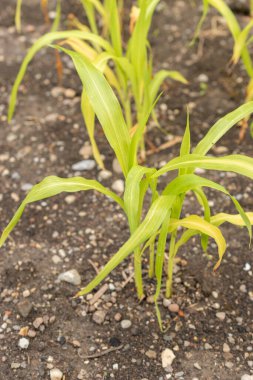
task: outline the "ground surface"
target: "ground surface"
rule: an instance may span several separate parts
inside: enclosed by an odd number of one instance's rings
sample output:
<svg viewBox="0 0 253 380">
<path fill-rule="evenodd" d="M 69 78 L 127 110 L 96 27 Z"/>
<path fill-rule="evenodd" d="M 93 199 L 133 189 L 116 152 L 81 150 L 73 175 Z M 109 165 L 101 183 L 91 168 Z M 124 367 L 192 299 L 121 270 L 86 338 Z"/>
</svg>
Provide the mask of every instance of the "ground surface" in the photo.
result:
<svg viewBox="0 0 253 380">
<path fill-rule="evenodd" d="M 193 241 L 181 251 L 175 274 L 173 303 L 179 306 L 181 313 L 173 313 L 161 303 L 162 316 L 170 326 L 165 334 L 159 331 L 154 308 L 149 298 L 138 305 L 133 282 L 124 283 L 132 274 L 132 263 L 128 259 L 107 279 L 108 289 L 99 301 L 91 306 L 88 299 L 78 300 L 71 299 L 79 287 L 63 282 L 55 282 L 59 274 L 75 268 L 81 276 L 82 284 L 86 284 L 96 274 L 92 264 L 100 268 L 128 237 L 128 229 L 124 217 L 114 204 L 98 194 L 87 192 L 71 196 L 63 195 L 29 206 L 22 219 L 1 251 L 0 260 L 0 311 L 1 315 L 0 338 L 0 379 L 49 379 L 49 370 L 55 367 L 60 369 L 67 380 L 81 379 L 154 380 L 177 379 L 194 380 L 229 379 L 238 380 L 245 374 L 253 375 L 252 303 L 253 299 L 252 270 L 252 251 L 249 247 L 246 231 L 225 226 L 223 230 L 229 241 L 227 253 L 219 272 L 214 275 L 212 269 L 217 255 L 215 245 L 211 244 L 209 252 L 214 258 L 210 261 L 201 252 L 199 241 Z M 70 62 L 64 58 L 64 78 L 62 87 L 73 91 L 62 90 L 57 94 L 53 52 L 43 50 L 31 64 L 20 91 L 17 111 L 10 127 L 6 121 L 7 104 L 11 86 L 25 51 L 36 38 L 46 30 L 36 1 L 24 1 L 22 35 L 17 35 L 13 26 L 14 1 L 1 0 L 0 21 L 0 176 L 0 228 L 4 228 L 29 186 L 51 174 L 62 176 L 78 175 L 71 166 L 84 158 L 79 151 L 88 140 L 79 110 L 80 82 L 74 74 Z M 162 67 L 180 70 L 190 81 L 188 88 L 168 82 L 158 108 L 162 128 L 172 135 L 182 135 L 185 123 L 185 105 L 190 102 L 192 135 L 194 144 L 218 118 L 243 102 L 243 71 L 238 68 L 232 72 L 227 69 L 232 47 L 232 41 L 224 25 L 215 13 L 211 13 L 209 21 L 204 26 L 200 44 L 190 49 L 188 45 L 200 14 L 200 1 L 168 1 L 161 3 L 154 19 L 151 40 L 154 47 L 154 62 L 157 69 Z M 208 176 L 226 186 L 248 211 L 253 208 L 252 185 L 249 181 L 230 175 L 212 173 Z M 236 128 L 221 141 L 222 148 L 212 150 L 212 154 L 245 153 L 252 156 L 252 141 L 248 134 L 241 146 L 237 144 L 238 132 Z M 102 153 L 106 155 L 106 167 L 113 175 L 102 183 L 110 187 L 119 176 L 112 169 L 112 159 L 102 135 L 98 133 L 98 140 Z M 234 211 L 227 199 L 210 192 L 210 202 L 213 212 Z M 178 154 L 178 145 L 149 157 L 149 163 L 157 165 Z M 161 353 L 167 348 L 173 350 L 176 357 L 167 372 L 162 368 Z M 153 128 L 147 136 L 157 145 L 166 141 L 166 135 Z M 19 349 L 20 330 L 27 335 L 28 326 L 29 349 Z M 64 13 L 80 11 L 76 0 L 64 6 Z M 191 196 L 186 201 L 186 212 L 196 212 L 196 204 Z M 95 310 L 105 311 L 100 316 L 104 321 L 100 326 L 93 321 Z M 89 178 L 99 178 L 99 169 L 79 173 Z M 146 279 L 146 293 L 152 294 L 155 283 Z M 132 321 L 129 329 L 122 329 L 120 319 Z M 247 21 L 245 14 L 237 4 L 241 23 Z M 87 358 L 91 354 L 98 358 Z"/>
</svg>

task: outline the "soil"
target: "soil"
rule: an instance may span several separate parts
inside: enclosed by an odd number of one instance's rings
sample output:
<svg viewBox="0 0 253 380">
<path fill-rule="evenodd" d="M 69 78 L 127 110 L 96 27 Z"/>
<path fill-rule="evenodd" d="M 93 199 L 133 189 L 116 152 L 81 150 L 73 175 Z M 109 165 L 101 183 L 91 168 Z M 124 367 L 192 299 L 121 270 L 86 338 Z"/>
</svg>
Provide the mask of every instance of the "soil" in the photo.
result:
<svg viewBox="0 0 253 380">
<path fill-rule="evenodd" d="M 181 379 L 190 380 L 203 379 L 240 380 L 243 375 L 253 376 L 252 304 L 253 300 L 252 269 L 252 252 L 246 230 L 225 225 L 222 229 L 228 241 L 228 248 L 220 270 L 214 274 L 212 270 L 217 254 L 215 244 L 211 243 L 208 252 L 212 256 L 211 260 L 202 252 L 199 240 L 193 240 L 180 251 L 175 273 L 172 303 L 179 305 L 180 312 L 170 312 L 161 299 L 160 310 L 168 329 L 164 334 L 159 330 L 152 298 L 156 282 L 148 278 L 144 259 L 144 275 L 147 298 L 138 303 L 132 278 L 133 266 L 130 258 L 124 261 L 105 281 L 109 288 L 96 304 L 90 307 L 90 296 L 79 299 L 72 298 L 80 287 L 56 280 L 59 274 L 71 269 L 77 269 L 84 285 L 95 276 L 94 264 L 99 269 L 129 237 L 126 220 L 118 207 L 98 193 L 75 193 L 71 199 L 65 194 L 29 206 L 9 239 L 1 250 L 0 261 L 0 309 L 1 315 L 0 338 L 0 380 L 49 379 L 49 370 L 55 367 L 60 369 L 67 380 L 83 379 L 150 380 Z M 8 99 L 12 84 L 26 50 L 36 38 L 47 30 L 36 1 L 24 1 L 22 21 L 23 29 L 20 35 L 15 32 L 14 21 L 15 1 L 1 0 L 0 29 L 0 228 L 4 228 L 24 196 L 29 184 L 35 184 L 47 175 L 70 176 L 78 174 L 71 169 L 73 164 L 83 159 L 80 150 L 88 140 L 79 108 L 81 86 L 70 61 L 63 56 L 64 72 L 62 88 L 75 90 L 74 98 L 69 98 L 64 91 L 58 96 L 53 96 L 57 81 L 54 53 L 49 49 L 39 52 L 30 65 L 19 93 L 18 106 L 13 120 L 9 126 L 6 120 Z M 211 11 L 198 43 L 190 49 L 189 44 L 201 11 L 200 1 L 167 0 L 158 6 L 150 37 L 154 52 L 154 65 L 157 70 L 163 67 L 181 71 L 190 81 L 188 87 L 167 81 L 158 108 L 162 130 L 150 128 L 147 138 L 158 146 L 170 138 L 183 134 L 185 123 L 185 107 L 188 102 L 191 112 L 191 132 L 194 145 L 218 118 L 243 103 L 246 78 L 242 67 L 230 68 L 228 64 L 232 50 L 232 40 L 221 18 Z M 207 176 L 227 187 L 248 211 L 253 210 L 252 182 L 230 174 L 211 172 Z M 238 145 L 238 131 L 235 127 L 213 150 L 211 154 L 242 153 L 252 156 L 252 140 L 248 131 L 244 141 Z M 97 140 L 102 153 L 106 156 L 105 165 L 113 173 L 103 184 L 110 187 L 119 176 L 112 169 L 113 156 L 98 128 Z M 209 195 L 212 212 L 235 212 L 228 199 L 210 190 Z M 149 156 L 148 164 L 157 166 L 178 154 L 179 145 Z M 162 368 L 161 353 L 167 348 L 172 350 L 176 356 L 170 368 Z M 64 2 L 63 14 L 80 13 L 79 1 Z M 28 326 L 29 348 L 19 349 L 20 330 Z M 186 200 L 185 212 L 199 213 L 196 203 L 191 195 Z M 98 309 L 106 312 L 105 321 L 100 326 L 93 321 L 94 312 Z M 241 24 L 247 22 L 247 13 L 235 1 Z M 26 317 L 22 317 L 20 310 L 23 301 L 32 308 Z M 99 169 L 80 173 L 88 178 L 98 178 Z M 132 321 L 129 329 L 122 329 L 120 318 Z M 208 82 L 203 86 L 203 78 Z"/>
</svg>

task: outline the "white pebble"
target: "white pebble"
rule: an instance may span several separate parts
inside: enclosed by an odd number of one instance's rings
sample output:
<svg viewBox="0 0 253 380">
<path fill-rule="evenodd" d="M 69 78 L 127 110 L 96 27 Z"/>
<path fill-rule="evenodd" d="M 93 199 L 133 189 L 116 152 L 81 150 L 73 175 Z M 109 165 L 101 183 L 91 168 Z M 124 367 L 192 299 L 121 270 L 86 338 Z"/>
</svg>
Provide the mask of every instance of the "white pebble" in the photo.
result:
<svg viewBox="0 0 253 380">
<path fill-rule="evenodd" d="M 50 370 L 50 379 L 53 380 L 61 380 L 63 378 L 63 374 L 58 368 L 54 368 Z"/>
<path fill-rule="evenodd" d="M 130 320 L 122 320 L 121 323 L 121 328 L 123 329 L 127 329 L 131 327 L 132 323 Z"/>
<path fill-rule="evenodd" d="M 162 352 L 161 356 L 162 360 L 162 367 L 165 368 L 171 366 L 175 358 L 176 357 L 174 353 L 171 349 L 167 348 L 163 351 Z"/>
<path fill-rule="evenodd" d="M 29 340 L 26 338 L 21 338 L 20 340 L 19 338 L 18 346 L 22 349 L 27 349 L 29 346 Z"/>
<path fill-rule="evenodd" d="M 253 375 L 244 374 L 241 378 L 241 380 L 253 380 Z"/>
<path fill-rule="evenodd" d="M 96 165 L 96 162 L 93 160 L 82 160 L 72 165 L 72 170 L 77 171 L 83 171 L 87 170 L 88 171 L 94 169 Z"/>
<path fill-rule="evenodd" d="M 80 285 L 81 281 L 81 278 L 77 270 L 73 269 L 62 273 L 58 276 L 58 281 L 62 281 L 67 282 L 74 285 Z"/>
<path fill-rule="evenodd" d="M 118 193 L 123 193 L 124 189 L 124 181 L 120 179 L 118 180 L 116 180 L 112 185 L 112 190 L 113 190 Z"/>
</svg>

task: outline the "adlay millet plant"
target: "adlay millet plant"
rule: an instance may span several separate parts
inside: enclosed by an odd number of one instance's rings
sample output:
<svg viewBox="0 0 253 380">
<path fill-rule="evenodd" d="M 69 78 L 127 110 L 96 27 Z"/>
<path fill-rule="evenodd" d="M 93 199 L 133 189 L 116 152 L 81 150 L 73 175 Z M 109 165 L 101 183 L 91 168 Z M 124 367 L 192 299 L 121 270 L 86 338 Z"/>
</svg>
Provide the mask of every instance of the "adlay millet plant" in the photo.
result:
<svg viewBox="0 0 253 380">
<path fill-rule="evenodd" d="M 152 53 L 148 39 L 148 35 L 153 15 L 159 0 L 140 0 L 130 18 L 130 26 L 131 32 L 127 43 L 123 43 L 120 12 L 123 4 L 114 0 L 105 0 L 104 2 L 83 0 L 82 3 L 88 17 L 89 26 L 83 25 L 76 18 L 72 19 L 72 26 L 76 30 L 53 31 L 44 35 L 35 42 L 26 55 L 21 66 L 12 90 L 8 118 L 10 122 L 14 112 L 18 89 L 29 63 L 40 49 L 56 41 L 62 46 L 67 45 L 87 59 L 103 72 L 118 98 L 122 107 L 127 126 L 130 134 L 134 134 L 137 128 L 143 130 L 143 126 L 151 109 L 155 121 L 156 117 L 153 108 L 161 85 L 166 78 L 170 78 L 186 84 L 187 80 L 178 71 L 160 70 L 154 74 Z M 93 151 L 94 157 L 101 168 L 104 166 L 94 137 L 95 121 L 95 116 L 84 87 L 81 98 L 81 108 Z M 104 27 L 103 38 L 99 34 L 95 14 L 96 9 L 102 18 Z M 139 149 L 145 159 L 145 145 L 143 132 Z"/>
<path fill-rule="evenodd" d="M 219 12 L 226 22 L 228 28 L 234 40 L 233 53 L 231 60 L 232 64 L 236 64 L 241 61 L 247 74 L 249 79 L 248 84 L 246 89 L 245 102 L 253 100 L 253 64 L 252 57 L 250 53 L 249 45 L 253 42 L 253 38 L 250 34 L 253 27 L 253 1 L 249 0 L 249 21 L 245 27 L 241 28 L 240 24 L 232 10 L 226 3 L 224 0 L 203 0 L 203 14 L 196 29 L 194 41 L 199 34 L 202 25 L 207 15 L 210 6 L 214 8 Z M 246 118 L 241 122 L 240 141 L 244 138 L 245 134 L 248 124 L 248 118 Z"/>
<path fill-rule="evenodd" d="M 142 274 L 142 264 L 144 255 L 149 254 L 149 277 L 156 277 L 156 290 L 154 297 L 159 322 L 162 327 L 158 306 L 158 302 L 161 291 L 163 268 L 166 263 L 168 267 L 166 285 L 166 297 L 170 297 L 172 289 L 172 279 L 174 259 L 178 251 L 192 236 L 200 235 L 203 248 L 207 250 L 208 238 L 214 239 L 218 248 L 218 259 L 213 269 L 218 269 L 226 248 L 226 242 L 220 229 L 220 225 L 226 222 L 239 226 L 246 226 L 251 239 L 251 226 L 253 222 L 253 213 L 245 212 L 235 198 L 221 185 L 201 176 L 194 174 L 195 168 L 203 168 L 208 170 L 231 171 L 253 179 L 253 158 L 240 155 L 229 155 L 222 157 L 214 157 L 207 154 L 215 143 L 237 123 L 243 118 L 248 117 L 253 111 L 253 102 L 244 104 L 215 123 L 195 148 L 191 151 L 189 122 L 188 118 L 179 156 L 174 158 L 158 170 L 154 168 L 139 165 L 137 153 L 147 119 L 134 133 L 130 134 L 118 100 L 103 74 L 81 54 L 66 49 L 60 48 L 72 58 L 90 104 L 102 127 L 107 140 L 121 166 L 125 181 L 125 189 L 122 198 L 95 180 L 86 179 L 82 177 L 64 178 L 49 176 L 33 187 L 27 195 L 4 231 L 0 239 L 1 247 L 21 217 L 27 205 L 58 194 L 62 192 L 71 192 L 95 190 L 111 198 L 121 207 L 125 214 L 129 225 L 129 238 L 113 256 L 94 279 L 78 292 L 76 296 L 84 295 L 90 292 L 104 280 L 107 275 L 132 253 L 134 260 L 134 275 L 138 298 L 142 299 L 144 292 Z M 212 188 L 230 197 L 236 209 L 236 214 L 232 215 L 221 213 L 212 216 L 204 188 Z M 203 216 L 191 215 L 183 218 L 181 212 L 185 197 L 189 191 L 193 191 L 200 205 L 204 210 Z M 172 170 L 177 172 L 177 176 L 164 187 L 162 191 L 158 191 L 157 185 L 160 177 Z M 152 195 L 147 210 L 143 206 L 145 197 L 150 190 Z M 169 239 L 169 260 L 165 261 L 165 252 L 168 239 Z M 183 232 L 178 233 L 183 227 Z"/>
</svg>

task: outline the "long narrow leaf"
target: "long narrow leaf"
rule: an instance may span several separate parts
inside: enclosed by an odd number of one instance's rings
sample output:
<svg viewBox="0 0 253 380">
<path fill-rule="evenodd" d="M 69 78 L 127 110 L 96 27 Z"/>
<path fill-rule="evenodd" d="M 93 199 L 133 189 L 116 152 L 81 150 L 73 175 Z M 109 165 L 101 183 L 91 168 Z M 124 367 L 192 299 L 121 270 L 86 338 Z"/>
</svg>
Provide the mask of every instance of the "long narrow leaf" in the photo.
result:
<svg viewBox="0 0 253 380">
<path fill-rule="evenodd" d="M 121 110 L 120 105 L 112 89 L 104 77 L 84 56 L 66 49 L 60 48 L 71 57 L 81 80 L 85 91 L 92 107 L 102 127 L 108 141 L 115 153 L 125 176 L 127 175 L 129 169 L 128 165 L 129 157 L 130 135 Z"/>
<path fill-rule="evenodd" d="M 8 236 L 11 232 L 20 219 L 25 208 L 27 204 L 31 203 L 47 198 L 51 197 L 63 192 L 73 192 L 91 190 L 96 190 L 109 197 L 116 201 L 124 209 L 123 200 L 114 193 L 103 186 L 98 182 L 94 180 L 89 180 L 81 177 L 65 178 L 61 178 L 54 176 L 49 176 L 39 183 L 32 188 L 18 209 L 8 225 L 4 230 L 0 239 L 0 247 L 3 245 Z"/>
</svg>

